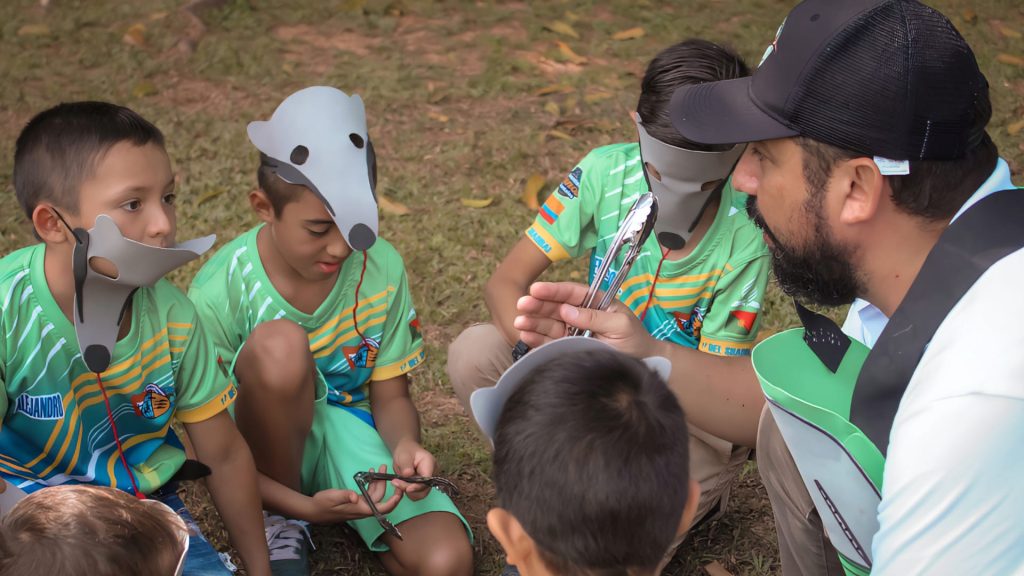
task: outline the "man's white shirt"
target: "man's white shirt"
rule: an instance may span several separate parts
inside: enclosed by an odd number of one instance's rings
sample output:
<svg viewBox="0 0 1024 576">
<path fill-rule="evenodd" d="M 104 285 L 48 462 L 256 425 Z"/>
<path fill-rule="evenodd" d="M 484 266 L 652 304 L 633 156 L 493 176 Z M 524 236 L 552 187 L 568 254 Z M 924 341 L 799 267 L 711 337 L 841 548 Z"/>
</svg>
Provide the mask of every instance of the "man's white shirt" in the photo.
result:
<svg viewBox="0 0 1024 576">
<path fill-rule="evenodd" d="M 1024 352 L 1024 297 L 1024 251 L 1018 251 L 998 262 L 983 275 L 946 317 L 928 346 L 901 401 L 891 431 L 878 516 L 880 529 L 872 541 L 873 575 L 944 574 L 1024 574 Z M 872 347 L 889 320 L 879 309 L 864 300 L 853 302 L 843 327 L 845 333 Z M 954 220 L 975 202 L 997 191 L 1013 188 L 1008 167 L 1001 158 L 991 176 L 954 216 Z"/>
</svg>

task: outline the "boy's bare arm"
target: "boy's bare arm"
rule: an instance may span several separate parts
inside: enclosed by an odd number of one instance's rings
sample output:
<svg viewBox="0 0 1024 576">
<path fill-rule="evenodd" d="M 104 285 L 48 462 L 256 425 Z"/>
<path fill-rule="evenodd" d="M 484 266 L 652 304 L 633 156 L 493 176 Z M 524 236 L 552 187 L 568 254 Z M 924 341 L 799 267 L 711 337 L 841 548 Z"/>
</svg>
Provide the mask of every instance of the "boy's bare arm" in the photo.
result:
<svg viewBox="0 0 1024 576">
<path fill-rule="evenodd" d="M 328 489 L 322 490 L 311 496 L 298 492 L 257 471 L 260 492 L 265 508 L 279 513 L 287 517 L 306 521 L 317 524 L 330 524 L 350 521 L 373 516 L 372 511 L 364 498 L 353 490 L 343 489 Z M 385 487 L 382 482 L 374 482 L 368 491 L 380 513 L 389 514 L 401 501 L 402 491 L 397 491 L 389 498 L 385 500 Z"/>
<path fill-rule="evenodd" d="M 513 321 L 516 315 L 516 303 L 519 298 L 526 295 L 529 287 L 552 263 L 527 237 L 522 237 L 509 252 L 489 279 L 485 287 L 485 300 L 494 324 L 499 328 L 511 347 L 519 340 L 519 331 L 514 328 Z"/>
<path fill-rule="evenodd" d="M 217 509 L 226 527 L 233 546 L 238 550 L 248 574 L 255 575 L 270 575 L 268 551 L 266 542 L 255 466 L 249 448 L 226 411 L 222 411 L 209 419 L 184 425 L 195 449 L 197 458 L 209 466 L 212 472 L 207 479 L 207 485 Z"/>
<path fill-rule="evenodd" d="M 409 394 L 409 380 L 405 374 L 390 379 L 372 382 L 370 386 L 370 401 L 373 417 L 380 435 L 392 454 L 395 473 L 406 476 L 433 476 L 435 471 L 435 460 L 432 454 L 420 445 L 420 428 L 419 415 Z M 423 484 L 408 484 L 397 480 L 393 483 L 407 494 L 410 499 L 419 500 L 428 494 L 430 487 Z"/>
</svg>

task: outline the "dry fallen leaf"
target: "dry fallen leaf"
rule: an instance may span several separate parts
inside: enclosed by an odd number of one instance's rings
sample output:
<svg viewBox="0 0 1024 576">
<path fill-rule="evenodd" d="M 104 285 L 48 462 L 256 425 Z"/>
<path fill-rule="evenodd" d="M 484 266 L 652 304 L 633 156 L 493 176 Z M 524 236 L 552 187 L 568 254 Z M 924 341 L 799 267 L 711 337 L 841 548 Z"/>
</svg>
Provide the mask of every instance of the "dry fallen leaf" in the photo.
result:
<svg viewBox="0 0 1024 576">
<path fill-rule="evenodd" d="M 26 24 L 17 30 L 17 36 L 46 36 L 50 34 L 50 27 L 44 24 Z"/>
<path fill-rule="evenodd" d="M 1022 121 L 1015 122 L 1007 126 L 1007 133 L 1010 135 L 1016 135 L 1021 132 L 1024 127 L 1024 120 L 1020 120 Z"/>
<path fill-rule="evenodd" d="M 433 111 L 429 111 L 427 116 L 432 119 L 442 123 L 446 123 L 451 119 L 446 115 Z"/>
<path fill-rule="evenodd" d="M 136 23 L 129 27 L 122 38 L 122 41 L 126 44 L 138 47 L 143 47 L 145 44 L 145 26 L 141 23 Z"/>
<path fill-rule="evenodd" d="M 579 39 L 579 35 L 572 26 L 561 21 L 556 20 L 547 23 L 543 25 L 543 28 L 552 32 L 570 37 L 575 39 Z"/>
<path fill-rule="evenodd" d="M 998 35 L 1005 38 L 1018 39 L 1022 37 L 1022 33 L 1000 20 L 990 20 L 989 23 L 993 31 Z"/>
<path fill-rule="evenodd" d="M 971 8 L 966 8 L 960 13 L 964 21 L 969 24 L 974 24 L 977 20 L 977 13 Z"/>
<path fill-rule="evenodd" d="M 1022 34 L 1018 31 L 1012 28 L 1000 20 L 990 20 L 989 23 L 994 32 L 1005 38 L 1018 39 L 1022 37 Z"/>
<path fill-rule="evenodd" d="M 135 84 L 132 89 L 132 96 L 136 98 L 141 98 L 157 94 L 159 90 L 153 82 L 148 80 L 142 80 Z"/>
<path fill-rule="evenodd" d="M 493 203 L 493 197 L 489 197 L 484 199 L 462 198 L 460 199 L 460 203 L 465 206 L 472 208 L 485 208 Z"/>
<path fill-rule="evenodd" d="M 559 105 L 556 102 L 548 100 L 545 104 L 543 108 L 546 112 L 555 116 L 559 116 L 561 112 Z"/>
<path fill-rule="evenodd" d="M 564 16 L 568 22 L 573 23 L 577 22 L 580 18 L 580 16 L 574 12 L 570 11 L 565 11 Z"/>
<path fill-rule="evenodd" d="M 1024 68 L 1024 58 L 1018 56 L 1005 53 L 999 53 L 996 58 L 999 62 L 1010 65 L 1014 65 L 1019 67 Z"/>
<path fill-rule="evenodd" d="M 553 129 L 546 132 L 545 134 L 550 137 L 565 140 L 572 140 L 573 138 L 572 136 L 562 131 Z"/>
<path fill-rule="evenodd" d="M 149 15 L 148 20 L 153 21 L 162 20 L 168 16 L 168 12 L 164 11 L 160 11 Z"/>
<path fill-rule="evenodd" d="M 545 179 L 540 173 L 534 173 L 527 179 L 521 196 L 521 200 L 526 207 L 533 211 L 539 210 L 540 206 L 538 196 L 545 184 Z"/>
<path fill-rule="evenodd" d="M 613 40 L 619 41 L 642 38 L 645 34 L 645 30 L 641 27 L 635 27 L 615 33 L 612 37 Z"/>
<path fill-rule="evenodd" d="M 555 84 L 546 86 L 534 91 L 534 96 L 544 96 L 559 93 L 570 93 L 574 91 L 574 88 L 565 84 Z"/>
<path fill-rule="evenodd" d="M 385 213 L 399 216 L 408 214 L 412 211 L 407 206 L 397 201 L 393 201 L 382 195 L 378 194 L 377 198 L 380 209 Z"/>
<path fill-rule="evenodd" d="M 201 196 L 197 201 L 197 206 L 200 206 L 211 200 L 216 197 L 226 192 L 226 189 L 222 187 L 218 187 L 210 190 Z"/>
<path fill-rule="evenodd" d="M 587 58 L 581 56 L 574 52 L 571 47 L 564 42 L 560 41 L 556 41 L 560 54 L 567 60 L 572 63 L 581 65 L 587 63 Z"/>
</svg>

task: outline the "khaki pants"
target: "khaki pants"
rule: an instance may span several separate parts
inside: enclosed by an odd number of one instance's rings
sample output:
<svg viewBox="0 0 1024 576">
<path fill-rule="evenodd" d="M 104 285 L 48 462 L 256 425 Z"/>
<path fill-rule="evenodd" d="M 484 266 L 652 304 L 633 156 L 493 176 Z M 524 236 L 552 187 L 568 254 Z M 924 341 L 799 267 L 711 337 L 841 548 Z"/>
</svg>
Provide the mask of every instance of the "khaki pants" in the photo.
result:
<svg viewBox="0 0 1024 576">
<path fill-rule="evenodd" d="M 511 348 L 495 325 L 488 323 L 473 325 L 462 332 L 449 347 L 447 371 L 457 396 L 467 413 L 471 414 L 470 395 L 478 388 L 494 386 L 501 374 L 512 365 Z M 719 505 L 714 518 L 718 518 L 725 509 L 732 484 L 749 455 L 749 449 L 735 446 L 690 425 L 690 474 L 700 485 L 702 494 L 694 522 L 700 521 Z"/>
<path fill-rule="evenodd" d="M 817 511 L 767 404 L 763 410 L 759 424 L 756 453 L 759 472 L 769 497 L 775 519 L 783 576 L 815 576 L 819 575 L 838 576 L 844 573 L 837 554 L 828 539 Z"/>
</svg>

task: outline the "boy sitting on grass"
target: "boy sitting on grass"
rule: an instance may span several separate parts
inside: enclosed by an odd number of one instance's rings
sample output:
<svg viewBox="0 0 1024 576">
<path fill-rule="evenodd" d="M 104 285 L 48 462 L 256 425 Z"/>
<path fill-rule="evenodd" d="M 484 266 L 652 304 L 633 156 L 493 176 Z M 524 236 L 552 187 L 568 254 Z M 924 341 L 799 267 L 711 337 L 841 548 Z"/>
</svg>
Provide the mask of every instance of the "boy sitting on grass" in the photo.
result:
<svg viewBox="0 0 1024 576">
<path fill-rule="evenodd" d="M 473 573 L 469 527 L 447 495 L 423 485 L 396 481 L 371 496 L 404 538 L 388 533 L 356 491 L 353 474 L 386 467 L 403 476 L 433 476 L 436 459 L 420 444 L 419 416 L 409 394 L 409 372 L 424 361 L 423 345 L 402 259 L 392 245 L 377 237 L 376 165 L 361 99 L 328 87 L 310 87 L 291 95 L 281 103 L 269 121 L 249 124 L 249 138 L 261 153 L 257 190 L 250 193 L 249 202 L 263 223 L 222 247 L 196 277 L 189 292 L 240 388 L 235 419 L 252 449 L 261 476 L 261 491 L 265 507 L 285 516 L 268 516 L 271 562 L 276 573 L 308 573 L 308 553 L 299 522 L 329 523 L 348 522 L 393 575 L 460 575 Z"/>
<path fill-rule="evenodd" d="M 268 555 L 262 529 L 256 471 L 248 447 L 225 409 L 234 401 L 235 388 L 217 366 L 217 357 L 191 302 L 165 279 L 123 294 L 116 307 L 101 307 L 128 279 L 170 253 L 181 253 L 176 245 L 175 180 L 160 130 L 128 108 L 102 102 L 77 102 L 58 105 L 35 116 L 17 138 L 13 181 L 17 198 L 41 242 L 0 258 L 0 479 L 30 493 L 48 486 L 82 483 L 114 487 L 138 496 L 159 498 L 190 523 L 191 519 L 174 490 L 184 471 L 185 453 L 171 426 L 173 420 L 182 422 L 199 460 L 210 468 L 207 487 L 249 574 L 269 574 Z M 191 543 L 184 573 L 230 574 L 211 546 L 197 533 Z"/>
<path fill-rule="evenodd" d="M 563 338 L 536 349 L 512 366 L 494 388 L 476 391 L 472 403 L 479 425 L 494 442 L 493 470 L 498 506 L 487 514 L 488 527 L 505 550 L 508 561 L 525 576 L 566 575 L 615 575 L 645 576 L 657 574 L 674 540 L 681 539 L 693 520 L 699 499 L 699 486 L 689 475 L 688 444 L 677 440 L 688 430 L 683 412 L 660 372 L 667 372 L 665 359 L 638 360 L 616 351 L 604 343 L 588 338 Z"/>
</svg>

